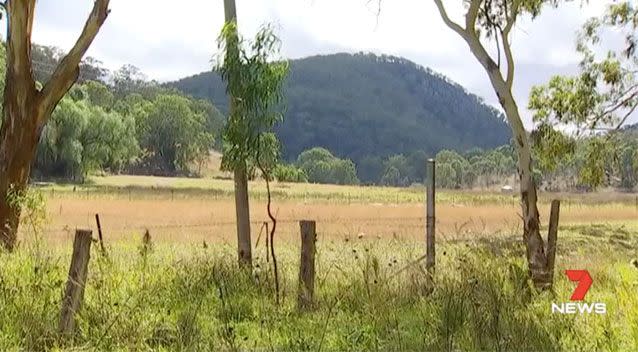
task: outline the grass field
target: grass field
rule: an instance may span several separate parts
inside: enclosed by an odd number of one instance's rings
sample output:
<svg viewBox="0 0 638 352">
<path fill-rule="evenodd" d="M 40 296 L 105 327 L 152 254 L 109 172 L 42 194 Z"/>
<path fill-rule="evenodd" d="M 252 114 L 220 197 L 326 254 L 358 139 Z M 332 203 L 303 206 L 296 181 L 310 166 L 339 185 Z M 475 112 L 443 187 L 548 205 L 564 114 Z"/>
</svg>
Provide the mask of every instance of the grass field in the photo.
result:
<svg viewBox="0 0 638 352">
<path fill-rule="evenodd" d="M 555 290 L 537 293 L 527 281 L 516 195 L 479 191 L 439 191 L 437 205 L 437 270 L 433 281 L 428 280 L 420 264 L 414 262 L 424 251 L 424 224 L 423 189 L 276 184 L 274 208 L 280 221 L 275 239 L 282 281 L 280 306 L 275 304 L 271 261 L 267 261 L 264 234 L 255 250 L 252 274 L 244 274 L 235 265 L 234 212 L 231 181 L 118 176 L 94 178 L 85 188 L 68 185 L 41 185 L 38 189 L 46 199 L 47 221 L 38 237 L 25 225 L 21 232 L 22 245 L 14 254 L 0 254 L 0 350 L 192 350 L 381 351 L 392 350 L 419 351 L 631 351 L 638 350 L 638 214 L 635 195 L 609 192 L 593 194 L 540 194 L 541 221 L 547 225 L 549 200 L 562 198 Z M 94 245 L 78 332 L 70 341 L 56 334 L 60 297 L 68 269 L 72 234 L 76 227 L 95 229 L 94 213 L 101 216 L 109 257 L 103 259 Z M 299 229 L 297 220 L 316 219 L 318 232 L 316 306 L 306 313 L 296 310 Z M 568 302 L 574 286 L 561 272 L 565 269 L 588 269 L 595 280 L 586 301 L 607 303 L 607 314 L 560 315 L 551 313 L 551 302 Z M 261 222 L 266 220 L 263 183 L 252 183 L 250 189 L 252 201 L 253 244 L 259 236 Z M 154 244 L 146 249 L 141 246 L 141 234 L 148 227 Z"/>
<path fill-rule="evenodd" d="M 177 242 L 228 242 L 234 239 L 235 223 L 234 202 L 232 196 L 232 180 L 193 179 L 126 176 L 94 177 L 87 187 L 48 185 L 39 189 L 47 199 L 48 222 L 44 231 L 46 239 L 57 242 L 69 239 L 75 228 L 95 228 L 94 214 L 99 213 L 108 240 L 118 240 L 141 234 L 147 227 L 155 239 Z M 279 220 L 278 238 L 295 241 L 298 236 L 298 219 L 317 220 L 319 233 L 322 238 L 345 239 L 362 235 L 371 238 L 397 238 L 418 240 L 424 236 L 424 190 L 417 187 L 407 188 L 362 187 L 306 184 L 277 184 L 273 186 L 274 203 L 273 208 Z M 464 239 L 483 236 L 512 235 L 520 233 L 520 211 L 517 195 L 486 192 L 440 191 L 437 195 L 437 233 L 443 239 Z M 559 198 L 563 200 L 561 224 L 605 223 L 630 225 L 638 219 L 637 195 L 608 192 L 588 195 L 562 194 L 541 194 L 541 221 L 547 221 L 550 199 Z M 264 183 L 256 182 L 250 185 L 253 232 L 258 236 L 261 223 L 267 220 Z"/>
</svg>

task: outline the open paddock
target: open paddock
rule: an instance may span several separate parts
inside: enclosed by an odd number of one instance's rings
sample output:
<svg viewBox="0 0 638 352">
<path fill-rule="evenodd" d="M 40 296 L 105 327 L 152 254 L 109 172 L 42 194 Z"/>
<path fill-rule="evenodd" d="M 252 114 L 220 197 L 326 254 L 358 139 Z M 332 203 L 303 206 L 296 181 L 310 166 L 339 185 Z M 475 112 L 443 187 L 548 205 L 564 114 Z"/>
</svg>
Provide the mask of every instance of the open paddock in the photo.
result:
<svg viewBox="0 0 638 352">
<path fill-rule="evenodd" d="M 222 180 L 123 176 L 93 177 L 87 186 L 49 185 L 38 188 L 46 199 L 48 218 L 43 233 L 46 240 L 52 243 L 65 243 L 71 239 L 75 228 L 96 228 L 94 215 L 99 213 L 107 242 L 125 240 L 139 236 L 148 228 L 154 239 L 161 241 L 195 243 L 235 242 L 235 214 L 231 180 Z M 299 236 L 298 221 L 304 219 L 316 220 L 320 237 L 333 240 L 346 240 L 354 238 L 420 240 L 424 238 L 424 190 L 418 187 L 406 188 L 372 187 L 273 183 L 273 210 L 278 220 L 277 240 L 297 242 Z M 464 240 L 484 237 L 513 236 L 521 233 L 520 209 L 517 195 L 485 191 L 454 191 L 442 190 L 437 193 L 437 236 L 444 240 Z M 549 214 L 549 201 L 554 198 L 562 199 L 561 225 L 597 223 L 606 223 L 633 226 L 638 222 L 638 207 L 635 194 L 607 192 L 586 194 L 561 194 L 541 193 L 539 205 L 542 225 L 547 225 Z M 253 181 L 250 185 L 252 230 L 254 241 L 265 232 L 261 225 L 268 219 L 266 212 L 265 184 Z"/>
</svg>

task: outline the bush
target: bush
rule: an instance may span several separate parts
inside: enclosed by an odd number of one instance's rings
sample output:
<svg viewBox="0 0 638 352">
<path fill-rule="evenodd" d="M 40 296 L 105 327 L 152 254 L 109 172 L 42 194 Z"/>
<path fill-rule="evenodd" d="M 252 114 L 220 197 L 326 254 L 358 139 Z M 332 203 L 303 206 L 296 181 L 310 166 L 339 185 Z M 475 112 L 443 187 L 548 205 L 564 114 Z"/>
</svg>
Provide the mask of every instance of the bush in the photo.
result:
<svg viewBox="0 0 638 352">
<path fill-rule="evenodd" d="M 303 183 L 308 182 L 308 178 L 306 174 L 303 170 L 293 165 L 280 164 L 275 167 L 273 171 L 273 175 L 276 180 L 280 182 L 288 182 Z"/>
<path fill-rule="evenodd" d="M 338 184 L 359 184 L 357 176 L 356 168 L 353 162 L 348 159 L 340 159 L 331 154 L 327 149 L 316 147 L 305 151 L 300 154 L 297 160 L 298 166 L 306 173 L 309 181 L 315 183 Z"/>
</svg>

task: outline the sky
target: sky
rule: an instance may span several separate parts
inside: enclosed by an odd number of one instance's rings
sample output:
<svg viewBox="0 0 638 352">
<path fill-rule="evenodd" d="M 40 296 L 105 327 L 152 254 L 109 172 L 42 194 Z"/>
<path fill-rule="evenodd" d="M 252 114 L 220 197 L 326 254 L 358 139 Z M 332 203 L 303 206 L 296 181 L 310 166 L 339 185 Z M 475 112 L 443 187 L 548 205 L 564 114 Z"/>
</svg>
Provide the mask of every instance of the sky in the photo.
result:
<svg viewBox="0 0 638 352">
<path fill-rule="evenodd" d="M 383 0 L 378 14 L 376 0 L 236 0 L 240 32 L 249 38 L 265 23 L 274 23 L 282 42 L 282 56 L 292 59 L 320 54 L 361 51 L 401 56 L 440 73 L 459 83 L 469 91 L 482 97 L 490 104 L 498 104 L 486 74 L 461 39 L 444 25 L 433 2 L 429 0 Z M 139 67 L 151 80 L 168 81 L 210 70 L 212 58 L 217 50 L 216 40 L 224 19 L 223 0 L 111 0 L 111 13 L 87 55 L 100 59 L 107 68 L 116 69 L 125 63 Z M 527 126 L 531 126 L 531 114 L 525 108 L 531 87 L 543 83 L 555 74 L 572 74 L 578 72 L 579 57 L 575 51 L 575 38 L 577 31 L 587 19 L 601 13 L 609 0 L 594 0 L 581 7 L 580 0 L 561 5 L 558 9 L 548 8 L 536 19 L 522 18 L 514 29 L 511 40 L 516 64 L 514 92 Z M 73 45 L 93 4 L 93 0 L 39 0 L 37 4 L 33 36 L 33 42 L 68 49 Z M 452 19 L 460 19 L 463 11 L 461 0 L 444 0 Z"/>
</svg>

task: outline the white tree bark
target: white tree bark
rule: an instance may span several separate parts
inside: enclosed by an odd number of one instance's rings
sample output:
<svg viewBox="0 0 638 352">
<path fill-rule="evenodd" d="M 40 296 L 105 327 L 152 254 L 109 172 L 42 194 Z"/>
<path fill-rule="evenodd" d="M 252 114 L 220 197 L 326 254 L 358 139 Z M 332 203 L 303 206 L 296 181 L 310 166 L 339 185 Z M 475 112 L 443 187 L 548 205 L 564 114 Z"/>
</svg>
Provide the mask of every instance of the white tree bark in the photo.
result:
<svg viewBox="0 0 638 352">
<path fill-rule="evenodd" d="M 520 4 L 519 0 L 513 0 L 509 9 L 510 13 L 506 15 L 506 23 L 500 34 L 502 36 L 503 52 L 506 58 L 507 66 L 506 78 L 504 78 L 500 67 L 492 58 L 484 47 L 476 30 L 475 25 L 482 0 L 472 0 L 465 17 L 466 22 L 465 29 L 450 19 L 443 5 L 441 0 L 434 0 L 441 16 L 446 25 L 458 34 L 467 44 L 471 52 L 483 67 L 487 74 L 494 90 L 504 111 L 512 132 L 518 157 L 518 172 L 520 183 L 522 214 L 524 224 L 523 239 L 526 246 L 526 254 L 532 279 L 537 287 L 544 288 L 551 285 L 551 278 L 550 273 L 554 268 L 548 268 L 548 263 L 544 241 L 540 233 L 536 186 L 533 179 L 533 174 L 531 146 L 515 100 L 512 91 L 514 75 L 514 61 L 508 37 L 516 19 Z"/>
</svg>

